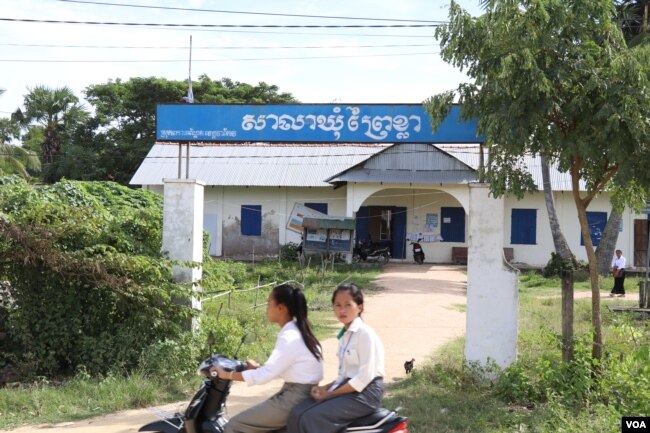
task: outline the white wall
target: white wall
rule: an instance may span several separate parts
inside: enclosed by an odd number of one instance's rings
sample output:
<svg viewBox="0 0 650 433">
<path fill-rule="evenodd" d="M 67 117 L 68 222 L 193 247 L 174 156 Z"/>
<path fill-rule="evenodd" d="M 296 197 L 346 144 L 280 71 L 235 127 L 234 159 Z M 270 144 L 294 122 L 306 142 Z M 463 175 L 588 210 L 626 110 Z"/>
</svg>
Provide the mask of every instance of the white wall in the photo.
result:
<svg viewBox="0 0 650 433">
<path fill-rule="evenodd" d="M 286 224 L 294 204 L 309 202 L 328 203 L 328 214 L 334 216 L 350 216 L 362 206 L 385 205 L 407 207 L 407 232 L 422 232 L 426 213 L 437 213 L 439 218 L 441 207 L 463 207 L 466 212 L 466 235 L 470 217 L 467 213 L 469 194 L 468 185 L 436 185 L 405 188 L 398 184 L 352 184 L 336 189 L 331 187 L 319 188 L 237 187 L 205 186 L 204 228 L 216 235 L 210 252 L 214 255 L 230 257 L 250 257 L 254 246 L 257 254 L 277 254 L 280 245 L 290 242 L 300 243 L 300 234 L 286 229 Z M 544 266 L 554 250 L 543 193 L 537 193 L 520 200 L 507 196 L 504 201 L 504 246 L 514 248 L 514 261 L 536 266 Z M 570 192 L 555 192 L 556 208 L 562 229 L 572 250 L 579 260 L 587 260 L 584 246 L 580 245 L 580 229 L 574 202 Z M 537 245 L 511 245 L 511 212 L 513 208 L 537 209 Z M 241 238 L 239 222 L 242 204 L 262 204 L 264 239 Z M 623 216 L 622 228 L 617 245 L 632 264 L 634 240 L 634 219 L 645 219 L 646 215 L 635 215 L 626 210 Z M 456 246 L 468 246 L 467 239 L 465 243 L 434 242 L 422 244 L 427 262 L 448 263 L 451 259 L 451 247 Z M 604 194 L 594 199 L 588 210 L 611 212 L 608 195 Z M 406 261 L 412 261 L 412 248 L 406 243 Z M 163 186 L 151 186 L 147 189 L 163 194 Z M 438 228 L 429 233 L 440 233 L 440 219 Z"/>
<path fill-rule="evenodd" d="M 546 265 L 554 248 L 543 192 L 527 196 L 521 200 L 511 197 L 505 199 L 504 230 L 504 246 L 514 248 L 514 261 L 541 266 Z M 556 209 L 561 228 L 572 251 L 576 256 L 578 260 L 587 260 L 587 256 L 583 245 L 580 244 L 580 226 L 576 209 L 571 192 L 555 192 Z M 511 245 L 511 212 L 513 208 L 524 209 L 537 209 L 537 245 Z M 633 256 L 634 219 L 643 219 L 644 215 L 635 215 L 626 209 L 623 215 L 622 229 L 619 233 L 617 248 L 625 252 L 629 258 Z M 587 211 L 611 213 L 611 207 L 608 194 L 602 194 L 593 200 Z"/>
<path fill-rule="evenodd" d="M 323 188 L 236 187 L 224 187 L 217 186 L 205 188 L 205 213 L 215 217 L 219 224 L 215 252 L 217 256 L 249 259 L 253 257 L 253 252 L 258 256 L 277 254 L 281 245 L 291 242 L 300 243 L 300 234 L 286 228 L 287 222 L 295 203 L 315 202 L 328 204 L 328 214 L 341 216 L 345 215 L 345 189 Z M 262 236 L 241 236 L 241 209 L 241 205 L 262 205 Z"/>
</svg>

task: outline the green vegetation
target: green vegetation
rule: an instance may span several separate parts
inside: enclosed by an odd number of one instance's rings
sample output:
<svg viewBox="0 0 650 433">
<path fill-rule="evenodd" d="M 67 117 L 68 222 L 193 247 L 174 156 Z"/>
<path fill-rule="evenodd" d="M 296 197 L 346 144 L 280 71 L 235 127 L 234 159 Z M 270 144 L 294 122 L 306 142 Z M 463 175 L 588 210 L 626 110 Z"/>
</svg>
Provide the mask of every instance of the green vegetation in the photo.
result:
<svg viewBox="0 0 650 433">
<path fill-rule="evenodd" d="M 163 338 L 144 349 L 138 366 L 128 373 L 114 367 L 103 374 L 90 375 L 84 367 L 78 367 L 78 373 L 72 378 L 57 382 L 41 377 L 15 388 L 0 388 L 0 428 L 9 428 L 25 424 L 54 423 L 81 419 L 131 408 L 153 406 L 187 399 L 195 391 L 200 379 L 195 374 L 198 362 L 210 353 L 205 341 L 210 331 L 214 332 L 216 343 L 211 352 L 230 354 L 234 352 L 244 332 L 252 332 L 256 337 L 254 344 L 242 345 L 239 358 L 267 359 L 274 344 L 277 327 L 266 322 L 264 306 L 270 287 L 261 289 L 257 295 L 258 308 L 254 308 L 256 290 L 241 291 L 256 286 L 259 278 L 261 284 L 285 281 L 298 278 L 304 285 L 310 308 L 310 315 L 318 338 L 331 337 L 338 326 L 331 320 L 330 297 L 335 285 L 344 280 L 352 280 L 372 291 L 371 281 L 381 272 L 379 267 L 336 265 L 333 271 L 322 274 L 319 266 L 306 268 L 302 273 L 297 262 L 282 262 L 272 261 L 253 264 L 208 259 L 204 267 L 208 292 L 235 289 L 229 309 L 227 296 L 205 301 L 199 332 L 195 335 L 185 333 L 175 339 Z"/>
<path fill-rule="evenodd" d="M 577 299 L 575 313 L 576 348 L 574 362 L 565 365 L 561 361 L 561 306 L 559 278 L 547 279 L 538 273 L 528 272 L 521 275 L 520 294 L 519 360 L 503 372 L 495 368 L 486 371 L 463 363 L 464 338 L 449 344 L 434 356 L 435 362 L 420 366 L 413 375 L 392 387 L 385 404 L 391 407 L 403 406 L 402 413 L 411 419 L 410 433 L 467 432 L 495 433 L 500 432 L 619 432 L 622 416 L 648 415 L 650 404 L 650 322 L 624 313 L 613 313 L 603 307 L 605 345 L 600 376 L 595 375 L 597 362 L 590 354 L 590 299 Z M 625 282 L 631 300 L 615 302 L 634 306 L 636 279 L 632 278 Z M 589 282 L 576 283 L 576 292 L 589 291 Z M 487 373 L 496 376 L 494 383 L 480 379 Z M 601 282 L 607 287 L 613 283 L 610 277 Z"/>
<path fill-rule="evenodd" d="M 23 107 L 19 108 L 8 118 L 0 118 L 0 142 L 5 155 L 0 155 L 0 175 L 16 173 L 24 177 L 39 176 L 42 181 L 52 183 L 62 179 L 89 180 L 110 180 L 124 185 L 128 183 L 155 141 L 155 112 L 157 104 L 178 102 L 187 92 L 187 82 L 154 77 L 135 77 L 125 81 L 118 79 L 88 86 L 82 93 L 91 108 L 84 107 L 68 87 L 54 88 L 38 85 L 30 89 L 24 98 Z M 298 102 L 291 94 L 279 91 L 279 87 L 262 82 L 252 85 L 225 78 L 214 80 L 202 74 L 192 85 L 196 103 L 218 104 L 235 103 L 259 104 Z M 22 147 L 13 146 L 13 141 L 20 142 Z"/>
<path fill-rule="evenodd" d="M 331 290 L 341 281 L 350 280 L 367 287 L 380 271 L 380 267 L 362 267 L 339 264 L 325 272 L 318 264 L 301 270 L 297 260 L 275 261 L 252 264 L 206 259 L 203 265 L 203 310 L 199 314 L 189 308 L 190 287 L 173 282 L 171 268 L 174 263 L 161 254 L 162 205 L 160 196 L 143 190 L 132 190 L 114 183 L 63 181 L 53 185 L 33 186 L 16 176 L 0 178 L 0 357 L 0 376 L 17 385 L 0 389 L 0 429 L 27 423 L 56 422 L 81 418 L 132 407 L 147 406 L 186 398 L 197 386 L 196 366 L 210 353 L 234 354 L 244 333 L 253 332 L 257 337 L 255 344 L 242 346 L 241 358 L 266 359 L 273 347 L 277 327 L 266 322 L 264 306 L 272 284 L 287 281 L 303 284 L 311 309 L 316 334 L 322 338 L 333 334 L 330 305 Z M 193 318 L 199 322 L 198 333 L 188 332 L 188 323 Z M 215 344 L 207 348 L 207 336 L 213 332 Z"/>
</svg>

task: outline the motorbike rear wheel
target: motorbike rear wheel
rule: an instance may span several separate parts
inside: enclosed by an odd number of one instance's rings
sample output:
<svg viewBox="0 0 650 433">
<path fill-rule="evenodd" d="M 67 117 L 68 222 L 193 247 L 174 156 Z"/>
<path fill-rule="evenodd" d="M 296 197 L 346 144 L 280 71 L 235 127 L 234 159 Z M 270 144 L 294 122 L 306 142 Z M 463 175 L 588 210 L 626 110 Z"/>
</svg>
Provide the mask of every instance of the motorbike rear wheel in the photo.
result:
<svg viewBox="0 0 650 433">
<path fill-rule="evenodd" d="M 424 258 L 421 254 L 416 254 L 414 257 L 415 262 L 420 265 L 423 264 Z"/>
<path fill-rule="evenodd" d="M 389 254 L 384 252 L 385 253 L 381 253 L 378 258 L 378 262 L 382 264 L 386 264 L 389 262 L 390 258 Z"/>
</svg>

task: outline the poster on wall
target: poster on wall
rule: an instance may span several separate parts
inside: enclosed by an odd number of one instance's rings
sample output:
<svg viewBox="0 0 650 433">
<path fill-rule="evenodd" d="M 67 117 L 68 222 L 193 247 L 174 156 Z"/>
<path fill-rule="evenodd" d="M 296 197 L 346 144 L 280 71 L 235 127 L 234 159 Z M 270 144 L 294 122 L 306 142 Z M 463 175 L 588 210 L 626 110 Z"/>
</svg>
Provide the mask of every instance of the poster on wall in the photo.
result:
<svg viewBox="0 0 650 433">
<path fill-rule="evenodd" d="M 334 229 L 329 229 L 329 248 L 331 251 L 350 252 L 351 247 L 352 230 Z"/>
<path fill-rule="evenodd" d="M 309 229 L 308 228 L 304 245 L 305 250 L 327 250 L 328 247 L 327 242 L 327 230 L 323 229 Z"/>
<path fill-rule="evenodd" d="M 313 217 L 318 218 L 327 217 L 327 215 L 307 207 L 299 203 L 295 203 L 292 211 L 288 220 L 287 229 L 291 230 L 298 233 L 302 234 L 303 232 L 302 222 L 305 217 Z"/>
<path fill-rule="evenodd" d="M 425 219 L 424 231 L 427 232 L 431 232 L 438 227 L 439 220 L 438 215 L 437 213 L 427 213 Z"/>
</svg>

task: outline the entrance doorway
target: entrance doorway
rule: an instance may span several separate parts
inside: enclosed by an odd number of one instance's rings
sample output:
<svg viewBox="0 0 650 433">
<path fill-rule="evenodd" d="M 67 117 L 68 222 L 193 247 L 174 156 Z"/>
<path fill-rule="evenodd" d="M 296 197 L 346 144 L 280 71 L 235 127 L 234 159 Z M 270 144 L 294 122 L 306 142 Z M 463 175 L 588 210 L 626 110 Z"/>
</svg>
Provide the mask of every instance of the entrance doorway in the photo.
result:
<svg viewBox="0 0 650 433">
<path fill-rule="evenodd" d="M 406 235 L 407 210 L 406 207 L 389 206 L 362 206 L 356 214 L 356 245 L 361 240 L 367 240 L 375 244 L 385 245 L 390 247 L 391 257 L 401 259 L 406 257 L 405 245 Z"/>
<path fill-rule="evenodd" d="M 634 267 L 645 267 L 647 264 L 648 246 L 648 233 L 650 229 L 650 220 L 636 219 L 638 220 L 634 220 Z"/>
</svg>

